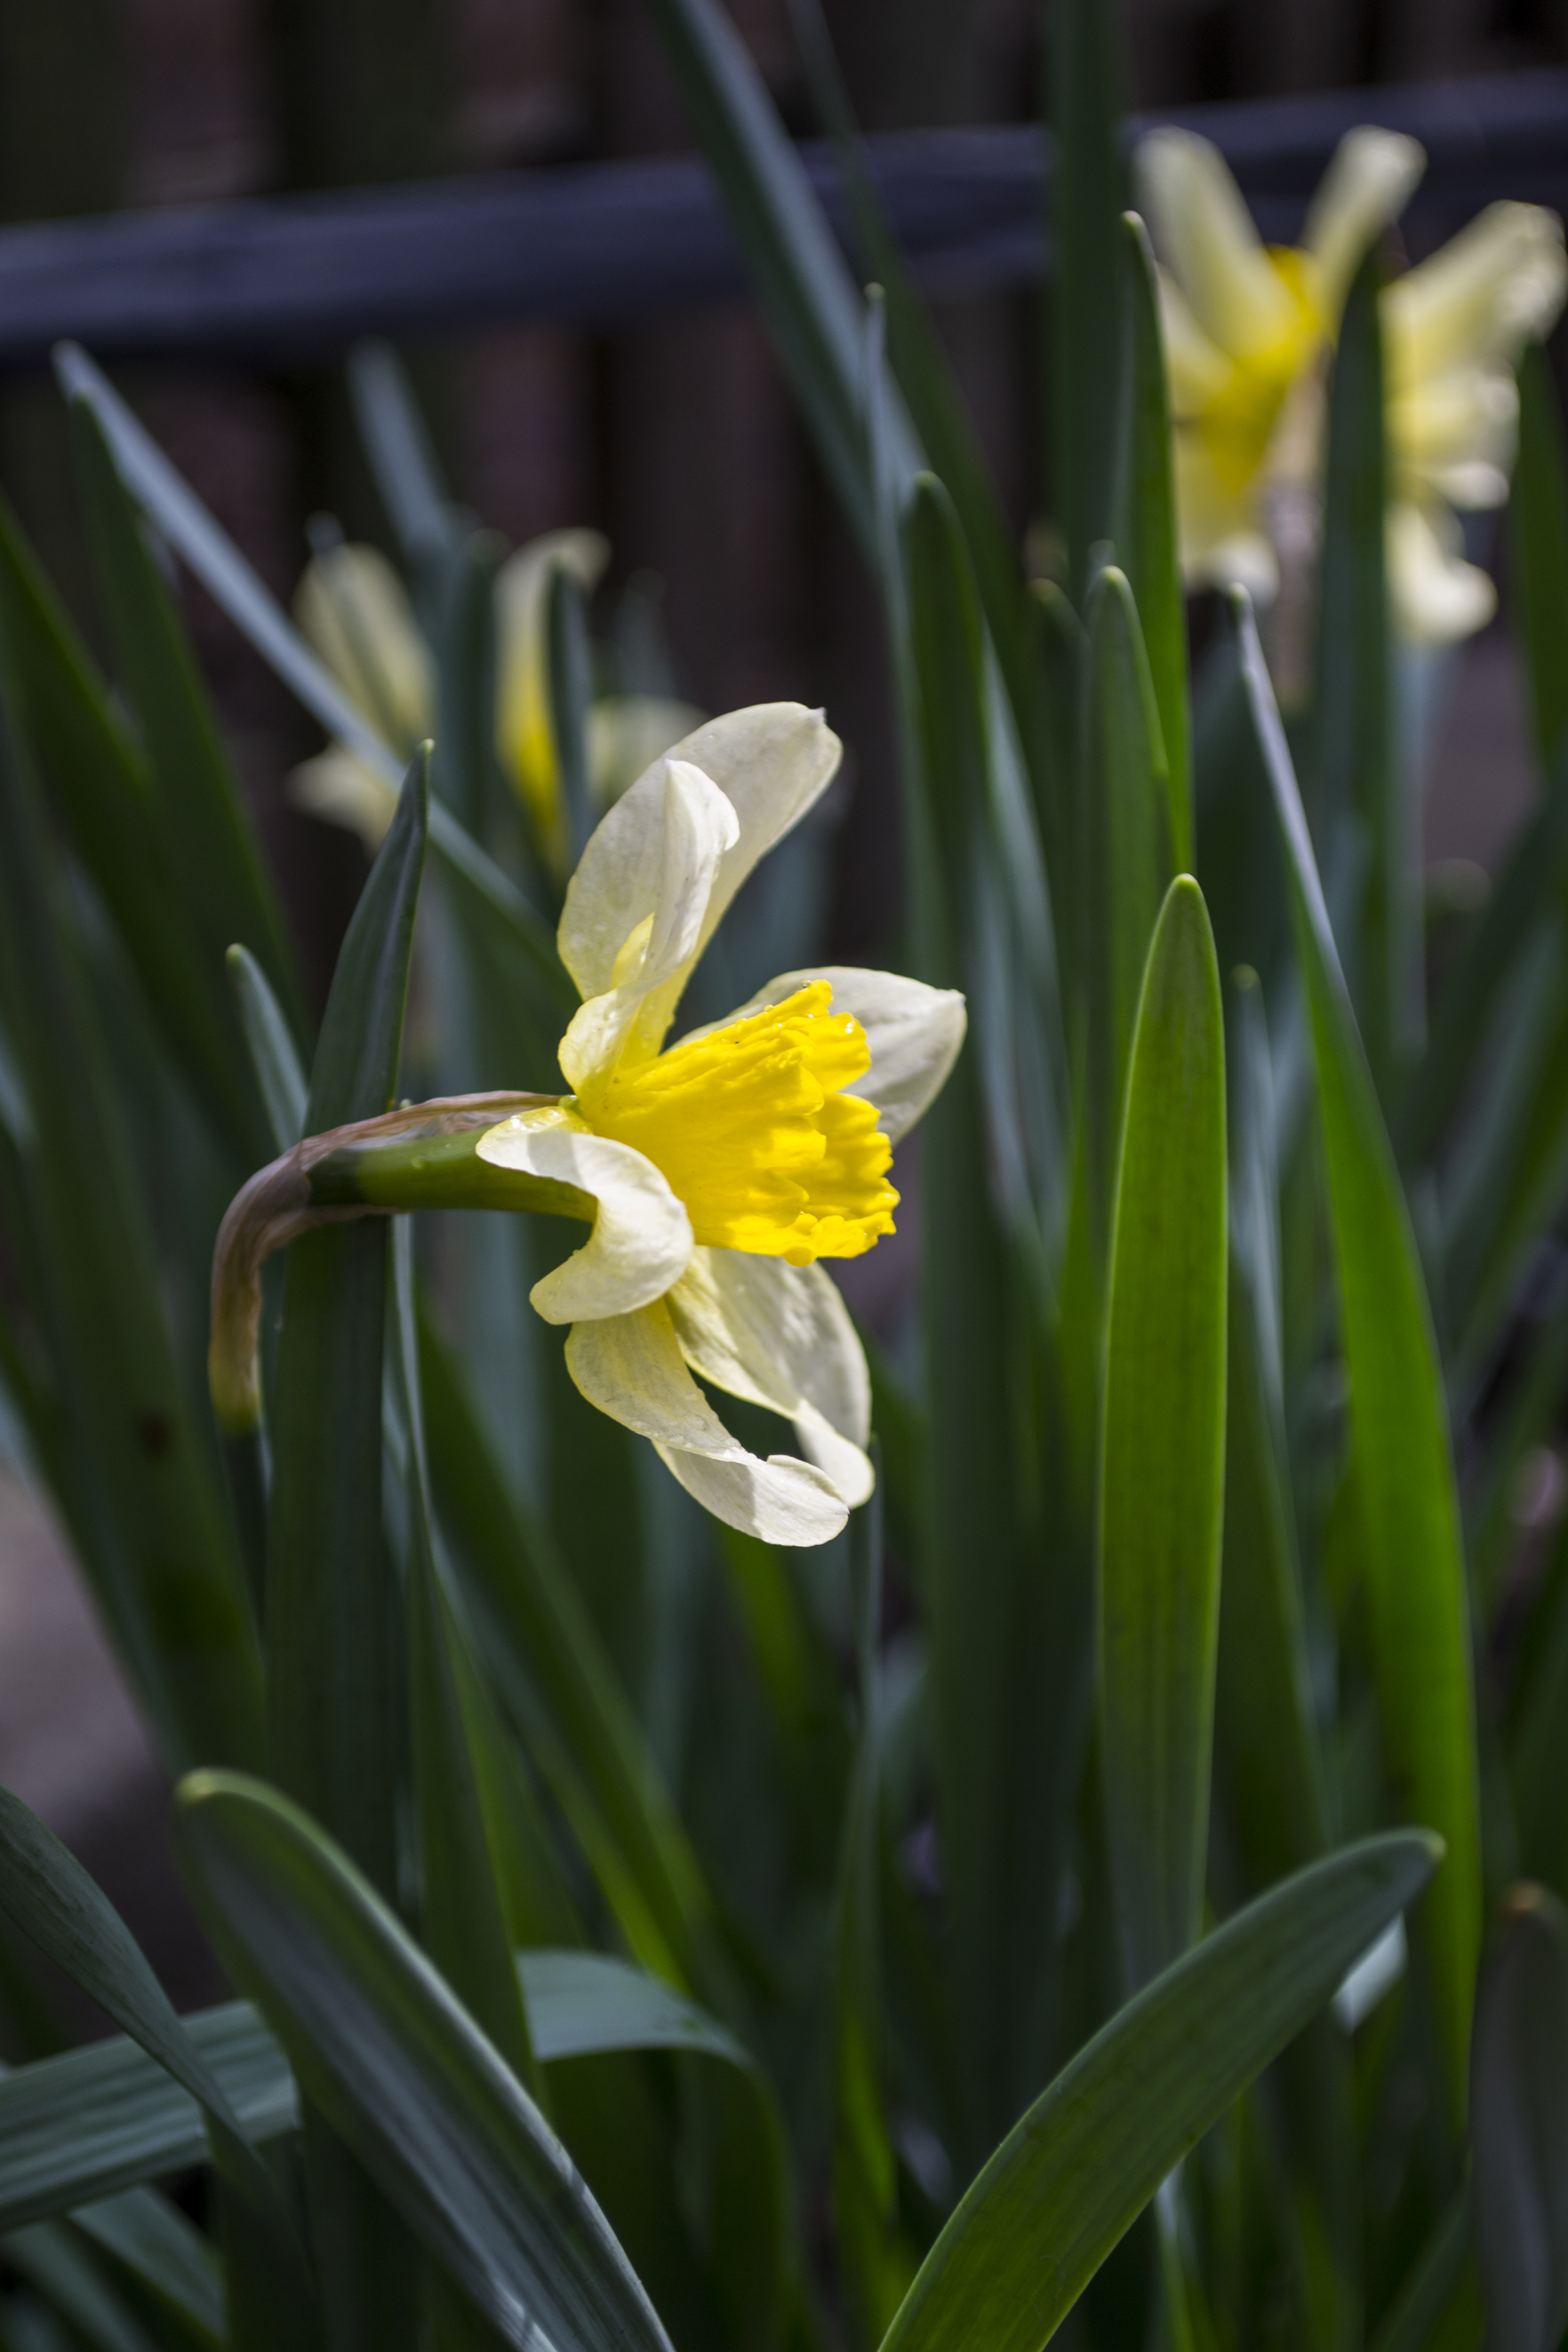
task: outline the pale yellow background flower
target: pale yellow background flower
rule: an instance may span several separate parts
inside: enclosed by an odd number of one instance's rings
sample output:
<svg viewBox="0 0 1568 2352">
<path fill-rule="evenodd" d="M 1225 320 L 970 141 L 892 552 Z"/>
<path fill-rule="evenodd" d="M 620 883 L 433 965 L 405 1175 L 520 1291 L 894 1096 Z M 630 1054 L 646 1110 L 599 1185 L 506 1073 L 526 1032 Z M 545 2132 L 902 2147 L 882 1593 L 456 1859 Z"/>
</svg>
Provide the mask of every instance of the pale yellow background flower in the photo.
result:
<svg viewBox="0 0 1568 2352">
<path fill-rule="evenodd" d="M 373 547 L 344 542 L 315 557 L 302 576 L 293 604 L 298 626 L 347 695 L 400 758 L 405 760 L 435 729 L 434 666 L 402 581 L 386 558 Z M 546 535 L 510 555 L 497 576 L 497 751 L 503 771 L 525 803 L 536 842 L 557 876 L 564 876 L 567 847 L 549 703 L 545 629 L 548 587 L 552 568 L 562 566 L 587 591 L 609 560 L 607 542 L 593 530 L 567 530 Z M 701 711 L 674 698 L 610 695 L 590 705 L 587 726 L 588 783 L 595 808 L 605 808 L 665 750 L 701 721 Z M 390 823 L 397 797 L 394 786 L 343 746 L 334 744 L 294 771 L 293 797 L 310 813 L 357 832 L 373 856 Z"/>
<path fill-rule="evenodd" d="M 1541 206 L 1500 202 L 1490 206 L 1441 250 L 1385 289 L 1382 299 L 1392 481 L 1389 549 L 1391 585 L 1401 626 L 1415 642 L 1447 642 L 1482 627 L 1496 607 L 1495 591 L 1488 573 L 1465 562 L 1456 510 L 1485 509 L 1504 504 L 1516 448 L 1518 401 L 1515 370 L 1526 342 L 1550 332 L 1568 290 L 1562 222 Z"/>
<path fill-rule="evenodd" d="M 514 552 L 502 566 L 496 582 L 497 664 L 496 741 L 502 767 L 521 797 L 547 864 L 559 877 L 564 875 L 570 854 L 550 711 L 546 623 L 550 580 L 557 567 L 570 575 L 585 593 L 594 589 L 609 559 L 608 542 L 596 531 L 577 528 L 546 534 Z"/>
<path fill-rule="evenodd" d="M 1140 191 L 1160 260 L 1161 307 L 1175 436 L 1175 467 L 1183 565 L 1193 583 L 1242 582 L 1262 601 L 1279 587 L 1278 500 L 1321 491 L 1324 412 L 1322 380 L 1352 275 L 1370 240 L 1397 216 L 1425 166 L 1421 148 L 1402 135 L 1363 127 L 1343 139 L 1310 212 L 1300 248 L 1265 248 L 1219 152 L 1189 131 L 1159 130 L 1142 144 L 1137 160 Z M 1383 296 L 1391 482 L 1387 536 L 1391 594 L 1399 630 L 1415 642 L 1445 643 L 1482 626 L 1496 601 L 1488 575 L 1465 562 L 1456 510 L 1500 504 L 1512 463 L 1517 403 L 1512 373 L 1526 339 L 1549 331 L 1568 288 L 1560 221 L 1539 206 L 1495 205 L 1440 252 L 1390 286 Z"/>
</svg>

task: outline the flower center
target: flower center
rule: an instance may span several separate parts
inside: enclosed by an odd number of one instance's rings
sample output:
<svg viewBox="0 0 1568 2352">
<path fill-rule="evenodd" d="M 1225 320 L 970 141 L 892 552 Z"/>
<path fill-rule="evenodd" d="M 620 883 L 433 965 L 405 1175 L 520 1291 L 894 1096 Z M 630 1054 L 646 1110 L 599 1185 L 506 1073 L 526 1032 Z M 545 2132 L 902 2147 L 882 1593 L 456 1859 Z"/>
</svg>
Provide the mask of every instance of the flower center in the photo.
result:
<svg viewBox="0 0 1568 2352">
<path fill-rule="evenodd" d="M 840 1091 L 870 1067 L 864 1033 L 854 1017 L 830 1013 L 831 985 L 818 981 L 775 1005 L 592 1083 L 577 1097 L 577 1112 L 595 1132 L 634 1147 L 658 1168 L 689 1213 L 696 1243 L 783 1257 L 801 1266 L 821 1256 L 857 1256 L 894 1229 L 891 1213 L 900 1196 L 886 1180 L 892 1152 L 871 1104 Z"/>
<path fill-rule="evenodd" d="M 1272 247 L 1268 257 L 1293 301 L 1293 313 L 1287 327 L 1273 340 L 1235 359 L 1228 373 L 1196 416 L 1177 417 L 1177 425 L 1197 434 L 1224 488 L 1234 494 L 1245 489 L 1263 461 L 1285 395 L 1325 331 L 1306 256 L 1289 248 Z"/>
</svg>

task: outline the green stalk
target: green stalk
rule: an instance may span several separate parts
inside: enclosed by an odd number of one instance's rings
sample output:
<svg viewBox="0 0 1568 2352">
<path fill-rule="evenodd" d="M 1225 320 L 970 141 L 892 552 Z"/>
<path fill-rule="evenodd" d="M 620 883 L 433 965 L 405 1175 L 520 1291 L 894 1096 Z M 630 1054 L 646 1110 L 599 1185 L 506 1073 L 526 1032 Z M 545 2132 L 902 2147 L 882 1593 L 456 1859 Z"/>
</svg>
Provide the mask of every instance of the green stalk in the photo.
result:
<svg viewBox="0 0 1568 2352">
<path fill-rule="evenodd" d="M 311 1204 L 333 1208 L 357 1205 L 394 1213 L 430 1208 L 525 1211 L 593 1222 L 596 1205 L 592 1196 L 575 1187 L 491 1164 L 477 1156 L 484 1129 L 452 1135 L 423 1136 L 409 1141 L 373 1142 L 343 1147 L 318 1163 L 307 1177 Z"/>
</svg>

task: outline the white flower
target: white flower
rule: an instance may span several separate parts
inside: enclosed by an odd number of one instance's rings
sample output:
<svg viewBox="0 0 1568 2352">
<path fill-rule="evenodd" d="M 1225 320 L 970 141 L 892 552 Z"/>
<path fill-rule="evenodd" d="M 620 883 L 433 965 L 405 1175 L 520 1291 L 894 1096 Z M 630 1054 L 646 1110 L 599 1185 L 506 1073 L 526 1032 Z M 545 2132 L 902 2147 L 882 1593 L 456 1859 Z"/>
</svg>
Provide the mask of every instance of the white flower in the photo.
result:
<svg viewBox="0 0 1568 2352">
<path fill-rule="evenodd" d="M 717 1517 L 775 1543 L 816 1544 L 832 1536 L 869 1492 L 868 1373 L 852 1322 L 819 1258 L 858 1255 L 891 1229 L 890 1145 L 922 1114 L 950 1070 L 965 1032 L 963 998 L 884 973 L 836 968 L 785 973 L 730 1018 L 665 1049 L 664 1042 L 690 970 L 748 873 L 817 799 L 837 769 L 841 747 L 818 714 L 787 704 L 757 707 L 707 722 L 657 761 L 616 803 L 591 838 L 567 891 L 558 945 L 584 1000 L 560 1046 L 570 1098 L 508 1119 L 481 1137 L 478 1154 L 491 1164 L 574 1186 L 598 1203 L 589 1241 L 535 1286 L 531 1302 L 547 1321 L 570 1326 L 566 1363 L 590 1402 L 650 1440 L 678 1479 Z M 692 1375 L 792 1420 L 802 1456 L 754 1457 L 722 1425 Z"/>
</svg>

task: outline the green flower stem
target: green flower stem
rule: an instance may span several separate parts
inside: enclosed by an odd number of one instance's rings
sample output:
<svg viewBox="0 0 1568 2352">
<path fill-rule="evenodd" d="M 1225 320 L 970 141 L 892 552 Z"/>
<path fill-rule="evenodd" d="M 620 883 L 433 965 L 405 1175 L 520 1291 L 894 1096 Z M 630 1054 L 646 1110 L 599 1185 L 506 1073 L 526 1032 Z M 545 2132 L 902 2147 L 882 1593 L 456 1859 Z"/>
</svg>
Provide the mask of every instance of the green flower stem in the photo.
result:
<svg viewBox="0 0 1568 2352">
<path fill-rule="evenodd" d="M 592 1197 L 575 1187 L 492 1164 L 477 1156 L 484 1129 L 383 1143 L 370 1142 L 340 1148 L 309 1171 L 310 1205 L 339 1209 L 354 1206 L 383 1212 L 460 1208 L 532 1212 L 576 1218 L 592 1223 L 595 1205 Z"/>
<path fill-rule="evenodd" d="M 215 1253 L 208 1371 L 215 1413 L 226 1438 L 242 1438 L 260 1429 L 262 1413 L 258 1365 L 261 1265 L 275 1249 L 321 1224 L 424 1208 L 486 1208 L 563 1215 L 592 1223 L 596 1206 L 589 1195 L 571 1186 L 489 1165 L 477 1156 L 482 1134 L 517 1111 L 552 1104 L 555 1097 L 497 1094 L 439 1098 L 309 1137 L 249 1180 L 226 1213 Z"/>
</svg>

